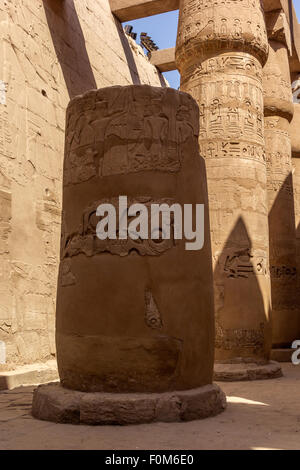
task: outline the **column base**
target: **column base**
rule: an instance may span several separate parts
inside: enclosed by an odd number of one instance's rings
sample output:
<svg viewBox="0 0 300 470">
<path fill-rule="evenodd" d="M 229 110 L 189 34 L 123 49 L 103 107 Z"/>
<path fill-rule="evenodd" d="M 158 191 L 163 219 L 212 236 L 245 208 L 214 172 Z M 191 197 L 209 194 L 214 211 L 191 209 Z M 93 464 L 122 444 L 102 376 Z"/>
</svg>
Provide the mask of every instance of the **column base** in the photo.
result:
<svg viewBox="0 0 300 470">
<path fill-rule="evenodd" d="M 216 384 L 208 385 L 193 390 L 169 392 L 160 394 L 152 393 L 130 393 L 126 394 L 98 393 L 87 393 L 75 391 L 64 388 L 58 383 L 54 383 L 40 386 L 34 391 L 32 409 L 32 414 L 35 418 L 60 423 L 99 425 L 124 425 L 157 422 L 178 422 L 202 419 L 217 415 L 226 409 L 226 396 Z"/>
<path fill-rule="evenodd" d="M 274 361 L 271 361 L 266 364 L 248 363 L 215 363 L 214 370 L 214 380 L 224 382 L 244 381 L 263 380 L 270 379 L 279 378 L 283 376 L 280 364 Z"/>
<path fill-rule="evenodd" d="M 292 361 L 292 356 L 296 349 L 284 348 L 277 349 L 272 349 L 271 352 L 271 359 L 278 362 L 282 363 L 287 362 L 291 363 Z"/>
</svg>

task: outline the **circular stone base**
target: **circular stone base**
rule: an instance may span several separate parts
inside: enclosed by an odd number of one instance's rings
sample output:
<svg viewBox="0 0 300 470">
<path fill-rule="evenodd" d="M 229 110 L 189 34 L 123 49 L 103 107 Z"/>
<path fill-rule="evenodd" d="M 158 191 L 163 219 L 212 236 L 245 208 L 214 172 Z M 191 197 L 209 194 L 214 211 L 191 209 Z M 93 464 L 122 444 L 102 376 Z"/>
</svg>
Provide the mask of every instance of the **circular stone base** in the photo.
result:
<svg viewBox="0 0 300 470">
<path fill-rule="evenodd" d="M 274 361 L 270 361 L 270 362 L 266 364 L 246 363 L 215 363 L 214 370 L 214 380 L 219 381 L 229 382 L 238 381 L 245 381 L 262 380 L 278 378 L 282 377 L 282 372 L 280 364 Z"/>
<path fill-rule="evenodd" d="M 226 409 L 226 396 L 216 384 L 208 385 L 194 390 L 170 392 L 159 394 L 151 393 L 147 394 L 133 393 L 124 394 L 100 393 L 86 393 L 64 389 L 58 382 L 39 386 L 34 392 L 32 408 L 32 414 L 35 418 L 60 423 L 99 425 L 123 425 L 156 422 L 176 422 L 202 419 L 219 414 Z"/>
</svg>

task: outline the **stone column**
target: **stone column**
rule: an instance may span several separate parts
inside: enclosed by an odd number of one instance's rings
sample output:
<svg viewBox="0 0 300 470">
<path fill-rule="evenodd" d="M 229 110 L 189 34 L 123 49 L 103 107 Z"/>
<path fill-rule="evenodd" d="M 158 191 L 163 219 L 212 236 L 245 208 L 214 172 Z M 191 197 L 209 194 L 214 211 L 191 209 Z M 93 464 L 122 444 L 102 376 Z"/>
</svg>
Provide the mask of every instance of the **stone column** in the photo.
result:
<svg viewBox="0 0 300 470">
<path fill-rule="evenodd" d="M 268 45 L 263 11 L 260 0 L 233 0 L 212 2 L 207 0 L 181 0 L 176 55 L 177 66 L 181 73 L 181 89 L 194 97 L 200 108 L 200 152 L 206 161 L 208 183 L 214 275 L 216 325 L 216 360 L 227 363 L 237 362 L 236 366 L 216 367 L 218 379 L 247 378 L 279 373 L 278 368 L 268 364 L 271 349 L 270 294 L 270 283 L 268 249 L 268 217 L 266 183 L 266 168 L 264 140 L 262 70 L 268 55 Z M 253 363 L 253 370 L 249 371 L 248 363 Z"/>
<path fill-rule="evenodd" d="M 279 360 L 284 351 L 279 349 L 289 348 L 299 333 L 299 311 L 296 298 L 297 294 L 296 240 L 295 227 L 295 218 L 293 186 L 291 142 L 289 130 L 294 111 L 292 96 L 288 45 L 284 31 L 285 18 L 284 13 L 278 12 L 266 15 L 270 49 L 268 59 L 263 72 L 265 132 L 267 167 L 269 222 L 270 262 L 272 302 L 272 329 L 273 357 Z M 290 355 L 286 359 L 290 361 Z"/>
<path fill-rule="evenodd" d="M 290 126 L 290 131 L 292 147 L 293 180 L 294 196 L 295 218 L 296 240 L 296 254 L 297 278 L 297 305 L 300 306 L 300 237 L 300 131 L 300 103 L 298 103 L 296 98 L 294 94 L 294 114 L 293 119 Z M 299 339 L 300 335 L 299 329 L 294 335 L 294 340 Z"/>
<path fill-rule="evenodd" d="M 91 92 L 72 101 L 68 107 L 67 118 L 63 200 L 63 220 L 60 269 L 57 300 L 57 355 L 61 385 L 39 388 L 34 397 L 33 414 L 42 419 L 76 421 L 87 423 L 127 424 L 155 421 L 183 421 L 202 418 L 219 413 L 225 406 L 224 394 L 213 384 L 214 336 L 213 284 L 205 165 L 198 148 L 199 121 L 198 106 L 189 95 L 170 89 L 154 88 L 149 86 L 110 87 Z M 180 205 L 182 211 L 185 204 L 205 204 L 205 241 L 203 250 L 187 251 L 186 240 L 175 240 L 175 213 L 171 225 L 171 238 L 158 240 L 127 237 L 125 227 L 129 209 L 134 203 L 147 207 L 146 222 L 154 204 Z M 116 239 L 100 240 L 96 234 L 99 221 L 97 209 L 103 203 L 113 205 L 117 214 Z M 123 208 L 119 209 L 119 196 L 123 196 Z"/>
</svg>

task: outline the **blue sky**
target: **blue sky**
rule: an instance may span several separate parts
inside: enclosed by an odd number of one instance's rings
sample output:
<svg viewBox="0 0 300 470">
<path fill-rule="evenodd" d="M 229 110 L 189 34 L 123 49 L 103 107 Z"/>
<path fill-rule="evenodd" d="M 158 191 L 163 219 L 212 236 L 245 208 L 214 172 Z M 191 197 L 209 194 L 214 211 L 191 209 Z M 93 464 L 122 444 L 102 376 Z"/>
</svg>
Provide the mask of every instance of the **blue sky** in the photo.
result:
<svg viewBox="0 0 300 470">
<path fill-rule="evenodd" d="M 173 12 L 167 13 L 125 23 L 123 25 L 129 24 L 133 26 L 133 31 L 138 33 L 137 42 L 139 43 L 140 32 L 146 32 L 150 36 L 160 49 L 169 48 L 174 47 L 176 42 L 178 19 L 178 10 Z M 178 71 L 172 71 L 164 74 L 172 87 L 178 89 L 180 84 L 180 79 Z"/>
<path fill-rule="evenodd" d="M 157 44 L 160 49 L 174 47 L 176 42 L 177 27 L 178 21 L 178 10 L 173 12 L 167 13 L 125 23 L 123 25 L 129 24 L 134 27 L 134 32 L 138 33 L 137 41 L 139 42 L 139 37 L 141 32 L 145 32 L 152 37 L 153 41 Z M 180 79 L 179 74 L 176 70 L 172 72 L 168 72 L 164 74 L 172 87 L 178 89 L 180 84 Z M 300 22 L 300 0 L 294 0 L 295 8 Z"/>
</svg>

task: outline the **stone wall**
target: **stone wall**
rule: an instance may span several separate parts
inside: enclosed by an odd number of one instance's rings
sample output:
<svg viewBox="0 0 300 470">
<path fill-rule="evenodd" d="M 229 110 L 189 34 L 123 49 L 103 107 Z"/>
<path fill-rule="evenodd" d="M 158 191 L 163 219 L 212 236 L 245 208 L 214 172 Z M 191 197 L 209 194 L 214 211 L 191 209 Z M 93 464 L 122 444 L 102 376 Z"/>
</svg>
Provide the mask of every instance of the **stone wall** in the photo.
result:
<svg viewBox="0 0 300 470">
<path fill-rule="evenodd" d="M 0 208 L 0 340 L 6 343 L 7 362 L 10 366 L 46 360 L 55 354 L 54 334 L 56 290 L 60 230 L 62 168 L 64 149 L 65 110 L 70 98 L 89 89 L 108 86 L 144 83 L 159 86 L 166 86 L 164 79 L 145 57 L 141 48 L 132 40 L 125 36 L 120 24 L 112 16 L 108 0 L 5 0 L 0 3 L 1 42 L 0 47 Z"/>
</svg>

